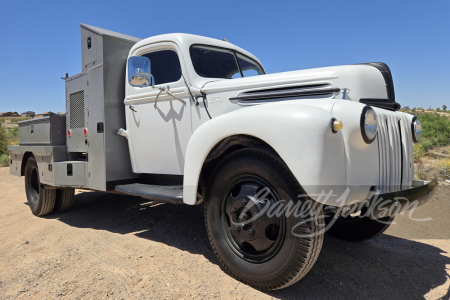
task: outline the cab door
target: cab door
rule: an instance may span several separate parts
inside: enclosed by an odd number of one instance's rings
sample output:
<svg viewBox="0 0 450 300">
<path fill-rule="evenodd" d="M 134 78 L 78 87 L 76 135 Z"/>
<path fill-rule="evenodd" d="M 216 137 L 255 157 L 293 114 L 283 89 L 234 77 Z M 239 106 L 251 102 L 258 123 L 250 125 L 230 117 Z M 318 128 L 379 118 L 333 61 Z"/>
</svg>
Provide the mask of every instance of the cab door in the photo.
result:
<svg viewBox="0 0 450 300">
<path fill-rule="evenodd" d="M 191 100 L 181 74 L 185 67 L 184 61 L 180 50 L 176 44 L 171 42 L 162 42 L 139 48 L 131 56 L 145 56 L 149 58 L 151 63 L 151 72 L 153 76 L 155 87 L 133 87 L 127 81 L 125 104 L 128 138 L 133 169 L 134 173 L 144 173 L 182 175 L 184 171 L 185 155 L 188 142 L 192 134 L 191 123 Z M 185 101 L 185 105 L 166 92 L 162 92 L 156 87 L 166 87 L 170 85 L 170 92 L 177 97 Z M 155 100 L 158 96 L 156 108 Z M 186 72 L 183 72 L 187 80 Z"/>
</svg>

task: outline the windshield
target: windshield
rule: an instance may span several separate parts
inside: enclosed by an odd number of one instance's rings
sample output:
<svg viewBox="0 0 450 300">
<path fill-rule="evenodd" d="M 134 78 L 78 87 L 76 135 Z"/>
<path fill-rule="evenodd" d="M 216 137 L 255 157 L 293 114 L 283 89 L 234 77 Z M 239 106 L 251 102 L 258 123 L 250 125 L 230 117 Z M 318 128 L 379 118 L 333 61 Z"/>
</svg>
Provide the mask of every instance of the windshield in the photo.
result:
<svg viewBox="0 0 450 300">
<path fill-rule="evenodd" d="M 203 77 L 229 79 L 254 76 L 264 74 L 264 71 L 260 65 L 255 61 L 234 50 L 208 46 L 202 45 L 192 45 L 190 51 L 191 59 L 195 70 L 197 74 Z"/>
</svg>

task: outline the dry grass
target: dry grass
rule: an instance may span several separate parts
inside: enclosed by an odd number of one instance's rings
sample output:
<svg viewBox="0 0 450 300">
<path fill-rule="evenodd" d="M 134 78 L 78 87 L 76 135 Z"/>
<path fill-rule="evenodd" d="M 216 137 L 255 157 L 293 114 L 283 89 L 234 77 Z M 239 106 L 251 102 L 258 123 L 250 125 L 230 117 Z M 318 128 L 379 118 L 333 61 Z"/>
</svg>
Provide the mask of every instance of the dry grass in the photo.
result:
<svg viewBox="0 0 450 300">
<path fill-rule="evenodd" d="M 422 149 L 421 145 L 415 145 L 414 149 L 415 165 L 415 175 L 416 179 L 423 180 L 429 180 L 433 179 L 435 175 L 437 176 L 439 181 L 450 180 L 450 146 L 440 147 L 434 148 L 426 152 Z"/>
</svg>

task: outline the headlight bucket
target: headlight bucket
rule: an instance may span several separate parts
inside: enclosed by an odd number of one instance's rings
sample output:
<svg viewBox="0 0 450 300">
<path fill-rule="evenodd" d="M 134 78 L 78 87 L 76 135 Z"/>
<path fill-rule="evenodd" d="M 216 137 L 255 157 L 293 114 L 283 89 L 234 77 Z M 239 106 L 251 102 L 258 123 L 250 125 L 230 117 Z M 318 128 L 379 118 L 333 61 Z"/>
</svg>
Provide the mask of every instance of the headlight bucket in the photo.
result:
<svg viewBox="0 0 450 300">
<path fill-rule="evenodd" d="M 412 138 L 414 143 L 418 143 L 420 139 L 422 131 L 422 127 L 420 122 L 418 118 L 415 115 L 412 120 L 411 127 L 412 134 Z"/>
<path fill-rule="evenodd" d="M 377 134 L 378 124 L 377 116 L 374 110 L 369 106 L 365 106 L 362 111 L 360 124 L 362 137 L 367 144 L 371 144 L 375 139 Z"/>
</svg>

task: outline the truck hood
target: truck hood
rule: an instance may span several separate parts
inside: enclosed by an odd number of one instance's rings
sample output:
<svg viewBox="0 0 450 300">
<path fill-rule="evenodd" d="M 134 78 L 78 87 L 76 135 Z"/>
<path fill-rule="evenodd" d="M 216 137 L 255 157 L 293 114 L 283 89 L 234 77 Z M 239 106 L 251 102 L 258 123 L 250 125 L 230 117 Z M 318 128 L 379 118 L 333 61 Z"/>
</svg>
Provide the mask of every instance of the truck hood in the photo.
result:
<svg viewBox="0 0 450 300">
<path fill-rule="evenodd" d="M 357 101 L 376 106 L 380 103 L 385 106 L 389 104 L 392 110 L 398 110 L 392 103 L 396 103 L 393 91 L 392 77 L 386 64 L 378 63 L 367 64 L 338 66 L 268 74 L 250 77 L 234 79 L 221 79 L 204 83 L 202 91 L 207 94 L 224 93 L 232 100 L 251 102 L 281 100 L 325 98 L 343 99 Z"/>
</svg>

